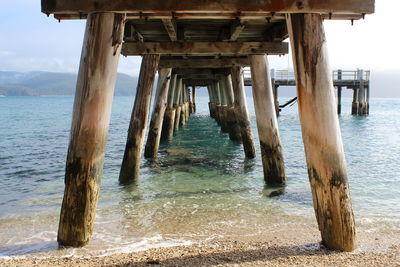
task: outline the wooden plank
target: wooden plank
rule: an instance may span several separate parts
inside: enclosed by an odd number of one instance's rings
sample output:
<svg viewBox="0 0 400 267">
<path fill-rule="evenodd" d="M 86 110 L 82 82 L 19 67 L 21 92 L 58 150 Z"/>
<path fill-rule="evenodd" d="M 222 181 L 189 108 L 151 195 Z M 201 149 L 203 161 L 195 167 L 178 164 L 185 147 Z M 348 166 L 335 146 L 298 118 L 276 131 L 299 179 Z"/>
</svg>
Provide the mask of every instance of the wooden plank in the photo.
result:
<svg viewBox="0 0 400 267">
<path fill-rule="evenodd" d="M 210 59 L 161 59 L 158 67 L 167 68 L 169 67 L 174 68 L 220 68 L 238 66 L 248 66 L 250 65 L 249 61 L 247 57 L 245 58 L 238 57 L 236 58 Z"/>
<path fill-rule="evenodd" d="M 125 56 L 140 55 L 152 54 L 169 55 L 194 55 L 198 56 L 203 55 L 220 55 L 224 56 L 239 55 L 258 54 L 281 55 L 288 53 L 288 43 L 284 42 L 143 42 L 145 43 L 137 42 L 130 43 L 124 43 L 122 49 L 122 54 Z"/>
<path fill-rule="evenodd" d="M 57 240 L 60 245 L 67 246 L 79 247 L 87 244 L 91 238 L 99 193 L 111 111 L 113 97 L 118 63 L 124 27 L 124 18 L 123 14 L 102 13 L 89 15 L 86 26 L 75 96 L 65 176 L 65 188 L 61 211 Z"/>
<path fill-rule="evenodd" d="M 346 167 L 345 157 L 336 107 L 332 77 L 332 73 L 329 64 L 328 53 L 322 18 L 317 14 L 293 14 L 288 16 L 288 27 L 293 54 L 293 63 L 296 74 L 299 114 L 305 151 L 307 160 L 308 174 L 312 192 L 315 212 L 322 238 L 322 242 L 328 249 L 344 251 L 353 251 L 356 247 L 356 234 Z"/>
<path fill-rule="evenodd" d="M 172 42 L 173 41 L 177 41 L 177 28 L 176 21 L 172 19 L 162 19 L 162 21 L 167 32 Z"/>
<path fill-rule="evenodd" d="M 139 11 L 144 12 L 148 11 L 157 12 L 185 12 L 189 11 L 204 12 L 247 12 L 251 11 L 258 12 L 306 13 L 346 13 L 351 14 L 364 13 L 368 14 L 374 12 L 374 0 L 327 0 L 323 1 L 311 0 L 260 0 L 256 1 L 240 0 L 195 0 L 187 1 L 175 0 L 161 1 L 157 0 L 135 1 L 126 1 L 120 0 L 116 1 L 102 0 L 41 0 L 42 13 L 68 13 L 79 12 L 83 13 L 102 12 L 130 12 Z"/>
</svg>

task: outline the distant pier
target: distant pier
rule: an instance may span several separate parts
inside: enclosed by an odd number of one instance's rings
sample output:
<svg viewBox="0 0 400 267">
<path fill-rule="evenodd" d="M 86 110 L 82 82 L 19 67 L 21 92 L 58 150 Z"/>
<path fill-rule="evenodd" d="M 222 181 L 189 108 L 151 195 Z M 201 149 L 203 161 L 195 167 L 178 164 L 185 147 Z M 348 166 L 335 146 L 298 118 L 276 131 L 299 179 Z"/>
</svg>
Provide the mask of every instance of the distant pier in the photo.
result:
<svg viewBox="0 0 400 267">
<path fill-rule="evenodd" d="M 336 70 L 332 71 L 332 78 L 335 89 L 336 87 L 337 103 L 337 108 L 338 114 L 341 114 L 341 103 L 342 87 L 353 90 L 353 98 L 351 114 L 356 115 L 369 115 L 370 83 L 370 71 L 368 70 L 356 69 L 358 70 Z M 296 86 L 296 79 L 293 71 L 285 70 L 279 70 L 271 69 L 271 81 L 274 87 L 274 94 L 276 110 L 277 114 L 279 114 L 280 109 L 287 104 L 279 106 L 278 95 L 278 90 L 279 86 Z M 251 72 L 249 68 L 244 68 L 244 82 L 246 86 L 252 86 Z M 288 102 L 292 103 L 292 100 Z"/>
</svg>

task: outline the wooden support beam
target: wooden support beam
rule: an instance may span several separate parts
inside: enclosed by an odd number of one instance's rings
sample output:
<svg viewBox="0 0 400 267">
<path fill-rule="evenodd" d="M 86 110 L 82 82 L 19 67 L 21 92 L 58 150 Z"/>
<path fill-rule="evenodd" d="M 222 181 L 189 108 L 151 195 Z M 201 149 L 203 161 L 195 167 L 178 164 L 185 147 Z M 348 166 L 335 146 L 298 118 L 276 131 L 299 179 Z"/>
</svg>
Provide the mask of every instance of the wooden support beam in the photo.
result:
<svg viewBox="0 0 400 267">
<path fill-rule="evenodd" d="M 164 117 L 165 112 L 167 105 L 168 91 L 170 82 L 171 74 L 171 68 L 164 69 L 159 69 L 159 76 L 156 94 L 155 101 L 149 129 L 147 142 L 146 143 L 144 155 L 147 158 L 155 158 L 157 155 L 160 141 L 161 137 L 161 133 Z"/>
<path fill-rule="evenodd" d="M 327 48 L 322 17 L 317 14 L 294 14 L 289 16 L 287 21 L 293 55 L 296 77 L 299 112 L 303 139 L 307 160 L 309 179 L 313 196 L 314 207 L 323 243 L 328 249 L 344 251 L 353 251 L 356 247 L 355 226 L 348 181 L 345 158 L 336 107 L 331 70 L 329 64 Z"/>
<path fill-rule="evenodd" d="M 124 28 L 124 15 L 109 13 L 96 13 L 88 16 L 83 44 L 75 96 L 65 176 L 65 188 L 61 211 L 57 240 L 60 245 L 66 246 L 79 247 L 87 244 L 91 238 L 98 199 L 106 145 L 118 63 Z"/>
<path fill-rule="evenodd" d="M 284 185 L 286 181 L 283 156 L 280 140 L 277 120 L 274 103 L 273 91 L 271 83 L 270 70 L 266 56 L 262 55 L 250 55 L 252 85 L 253 91 L 253 97 L 259 136 L 265 182 L 269 185 Z"/>
<path fill-rule="evenodd" d="M 173 19 L 162 19 L 162 21 L 167 32 L 169 36 L 171 41 L 177 41 L 177 28 L 176 21 Z"/>
<path fill-rule="evenodd" d="M 234 58 L 230 58 L 208 59 L 165 59 L 161 58 L 159 65 L 160 68 L 223 68 L 237 66 L 248 66 L 250 65 L 249 61 L 247 57 L 236 57 Z"/>
<path fill-rule="evenodd" d="M 168 94 L 167 108 L 165 112 L 163 124 L 163 126 L 161 138 L 162 141 L 170 140 L 172 139 L 174 130 L 175 114 L 176 111 L 174 107 L 174 101 L 176 86 L 177 80 L 177 76 L 176 74 L 172 74 L 172 80 L 171 78 Z"/>
<path fill-rule="evenodd" d="M 229 133 L 229 137 L 232 141 L 239 142 L 241 141 L 241 134 L 239 125 L 237 122 L 235 114 L 234 97 L 234 95 L 232 85 L 231 75 L 223 75 L 222 82 L 224 83 L 226 92 L 227 92 L 227 112 L 226 119 Z"/>
<path fill-rule="evenodd" d="M 184 76 L 193 75 L 197 75 L 212 76 L 218 74 L 223 74 L 227 75 L 230 74 L 230 68 L 214 68 L 216 69 L 211 68 L 207 69 L 203 68 L 177 68 L 173 70 L 173 73 L 179 75 Z"/>
<path fill-rule="evenodd" d="M 196 86 L 192 86 L 192 113 L 196 113 Z"/>
<path fill-rule="evenodd" d="M 126 24 L 125 32 L 124 37 L 125 35 L 125 41 L 143 42 L 144 40 L 143 35 L 135 29 L 135 28 L 132 24 L 128 24 L 127 26 Z"/>
<path fill-rule="evenodd" d="M 225 56 L 257 54 L 283 55 L 288 53 L 288 43 L 284 42 L 131 42 L 129 43 L 124 43 L 122 49 L 122 54 L 125 56 L 152 54 L 169 55 L 194 55 L 198 56 L 203 55 L 216 55 L 214 54 Z"/>
<path fill-rule="evenodd" d="M 173 12 L 207 12 L 211 13 L 222 12 L 250 12 L 248 11 L 260 12 L 264 11 L 279 13 L 338 13 L 359 14 L 364 13 L 368 14 L 374 12 L 374 0 L 327 0 L 323 1 L 307 0 L 297 1 L 299 0 L 261 0 L 257 1 L 239 0 L 216 0 L 200 1 L 202 0 L 190 1 L 173 0 L 165 1 L 154 0 L 138 1 L 120 1 L 98 0 L 41 0 L 42 13 L 76 13 L 80 12 L 85 14 L 95 12 L 130 12 L 139 11 L 143 12 L 152 11 L 159 13 Z"/>
<path fill-rule="evenodd" d="M 136 92 L 135 102 L 134 105 L 129 126 L 127 140 L 119 178 L 119 182 L 123 184 L 136 183 L 139 177 L 140 162 L 149 113 L 150 105 L 154 82 L 155 74 L 157 69 L 160 56 L 158 55 L 145 55 L 143 57 Z"/>
<path fill-rule="evenodd" d="M 243 30 L 245 27 L 247 22 L 243 20 L 239 19 L 235 19 L 232 23 L 230 27 L 230 33 L 229 40 L 232 41 L 236 41 L 240 34 Z"/>
<path fill-rule="evenodd" d="M 217 80 L 215 79 L 192 79 L 188 78 L 190 79 L 183 79 L 184 83 L 189 86 L 206 86 L 210 84 L 215 81 Z"/>
<path fill-rule="evenodd" d="M 251 129 L 250 125 L 250 121 L 248 113 L 246 97 L 242 71 L 240 67 L 232 67 L 231 71 L 232 83 L 234 95 L 234 104 L 236 120 L 240 128 L 243 146 L 246 158 L 255 158 L 255 146 Z"/>
<path fill-rule="evenodd" d="M 182 78 L 178 78 L 175 91 L 175 97 L 174 106 L 176 111 L 175 112 L 175 123 L 174 130 L 175 132 L 179 130 L 181 115 L 181 92 L 183 85 L 183 83 Z"/>
</svg>

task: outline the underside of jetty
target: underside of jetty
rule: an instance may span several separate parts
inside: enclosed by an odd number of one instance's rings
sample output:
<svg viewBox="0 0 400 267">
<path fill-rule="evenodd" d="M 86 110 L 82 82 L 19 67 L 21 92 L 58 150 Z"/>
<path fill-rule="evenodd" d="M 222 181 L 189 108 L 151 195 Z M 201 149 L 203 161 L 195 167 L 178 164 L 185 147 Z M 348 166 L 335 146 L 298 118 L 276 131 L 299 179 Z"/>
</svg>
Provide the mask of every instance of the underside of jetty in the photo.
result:
<svg viewBox="0 0 400 267">
<path fill-rule="evenodd" d="M 356 249 L 356 234 L 342 141 L 340 132 L 332 78 L 323 24 L 323 20 L 357 20 L 374 12 L 374 0 L 189 0 L 185 1 L 177 0 L 42 0 L 42 12 L 59 20 L 86 19 L 86 27 L 77 82 L 65 176 L 65 189 L 58 234 L 59 245 L 76 247 L 86 245 L 91 237 L 98 198 L 119 56 L 142 56 L 142 62 L 119 180 L 122 185 L 138 182 L 141 157 L 152 158 L 157 156 L 159 143 L 170 140 L 196 109 L 195 96 L 197 87 L 207 87 L 210 99 L 209 104 L 210 114 L 233 141 L 242 143 L 245 157 L 254 158 L 256 154 L 246 103 L 243 74 L 243 67 L 250 67 L 254 103 L 264 176 L 267 185 L 284 186 L 286 179 L 277 119 L 278 106 L 267 57 L 288 54 L 289 43 L 283 41 L 289 38 L 293 57 L 300 120 L 310 183 L 316 216 L 323 244 L 331 250 L 350 251 Z M 146 144 L 145 137 L 153 90 L 155 97 Z M 365 115 L 365 95 L 360 94 L 357 109 Z M 154 79 L 158 77 L 157 87 L 153 89 Z"/>
</svg>

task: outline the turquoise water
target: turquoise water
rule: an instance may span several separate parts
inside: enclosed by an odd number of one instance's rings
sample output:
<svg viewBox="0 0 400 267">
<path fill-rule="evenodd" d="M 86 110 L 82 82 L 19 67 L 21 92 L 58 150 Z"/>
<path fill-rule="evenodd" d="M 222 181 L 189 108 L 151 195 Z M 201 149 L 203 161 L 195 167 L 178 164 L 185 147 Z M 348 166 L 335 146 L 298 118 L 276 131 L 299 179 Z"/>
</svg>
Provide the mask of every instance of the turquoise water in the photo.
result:
<svg viewBox="0 0 400 267">
<path fill-rule="evenodd" d="M 177 134 L 171 142 L 161 145 L 158 159 L 153 161 L 142 160 L 141 177 L 138 186 L 120 186 L 117 181 L 124 150 L 133 97 L 115 97 L 114 101 L 99 204 L 95 224 L 95 231 L 92 242 L 85 249 L 57 251 L 56 236 L 59 212 L 64 188 L 63 179 L 73 101 L 73 97 L 0 97 L 0 256 L 22 256 L 37 253 L 59 253 L 63 255 L 100 254 L 139 250 L 149 247 L 185 244 L 194 240 L 239 233 L 244 235 L 255 234 L 258 230 L 277 225 L 303 224 L 315 226 L 315 222 L 296 105 L 284 109 L 278 120 L 283 148 L 288 183 L 282 195 L 271 197 L 277 189 L 264 186 L 260 156 L 253 160 L 245 160 L 241 145 L 230 142 L 227 134 L 221 133 L 215 121 L 208 116 L 207 97 L 197 97 L 197 112 Z M 400 131 L 400 99 L 371 99 L 371 115 L 360 117 L 349 115 L 351 99 L 344 99 L 340 120 L 348 168 L 354 211 L 359 229 L 367 231 L 400 231 Z M 248 102 L 253 132 L 258 151 L 258 139 L 252 102 L 250 97 Z"/>
</svg>

